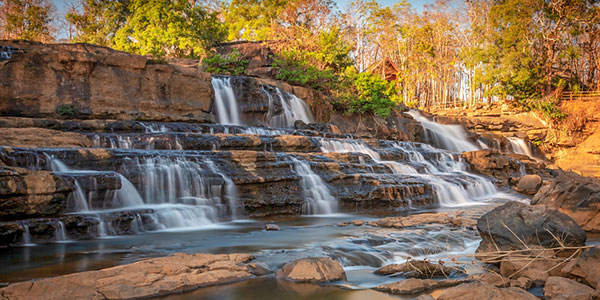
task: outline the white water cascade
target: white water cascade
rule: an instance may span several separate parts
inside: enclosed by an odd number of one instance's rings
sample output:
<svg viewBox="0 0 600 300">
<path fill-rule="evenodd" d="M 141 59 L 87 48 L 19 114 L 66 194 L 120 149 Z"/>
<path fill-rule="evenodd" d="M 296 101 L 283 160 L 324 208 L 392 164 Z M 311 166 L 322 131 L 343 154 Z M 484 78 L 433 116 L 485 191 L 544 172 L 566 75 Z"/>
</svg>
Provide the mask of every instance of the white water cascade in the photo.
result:
<svg viewBox="0 0 600 300">
<path fill-rule="evenodd" d="M 290 158 L 294 165 L 296 173 L 301 177 L 300 185 L 302 186 L 304 202 L 303 213 L 308 215 L 331 214 L 337 212 L 337 201 L 331 194 L 327 186 L 321 178 L 320 176 L 313 172 L 308 163 L 305 162 L 291 156 Z"/>
<path fill-rule="evenodd" d="M 466 172 L 466 166 L 461 162 L 455 159 L 453 155 L 424 144 L 404 143 L 406 144 L 394 143 L 393 147 L 405 153 L 412 165 L 405 164 L 394 161 L 381 161 L 381 156 L 362 141 L 343 141 L 320 139 L 321 152 L 355 152 L 367 154 L 374 162 L 387 165 L 397 175 L 415 176 L 426 180 L 433 188 L 440 207 L 453 207 L 483 204 L 478 200 L 497 193 L 494 184 L 486 178 Z M 427 161 L 421 152 L 429 152 L 431 157 Z M 422 166 L 423 172 L 418 172 L 416 166 Z M 414 146 L 419 144 L 419 148 Z"/>
<path fill-rule="evenodd" d="M 112 199 L 108 201 L 93 201 L 94 194 L 91 190 L 88 195 L 76 180 L 75 182 L 76 190 L 73 194 L 75 202 L 74 208 L 76 213 L 92 215 L 98 220 L 97 232 L 99 236 L 108 236 L 118 234 L 106 216 L 112 213 L 130 211 L 134 212 L 134 220 L 131 226 L 137 232 L 160 230 L 169 230 L 195 228 L 216 223 L 227 218 L 236 218 L 237 194 L 236 187 L 232 180 L 219 170 L 218 166 L 212 161 L 206 159 L 204 163 L 189 161 L 183 158 L 153 157 L 128 160 L 123 174 L 116 173 L 121 182 L 121 188 L 112 193 Z M 73 170 L 57 159 L 51 159 L 52 171 L 67 174 L 90 174 L 99 171 Z M 92 207 L 92 203 L 96 202 L 107 203 L 109 207 L 103 208 Z M 138 188 L 127 178 L 136 179 Z M 139 213 L 135 211 L 144 211 Z"/>
<path fill-rule="evenodd" d="M 307 124 L 315 122 L 314 117 L 309 107 L 303 100 L 292 94 L 286 93 L 285 95 L 279 88 L 275 88 L 275 93 L 278 102 L 281 106 L 282 112 L 278 114 L 275 113 L 275 100 L 274 95 L 263 87 L 261 90 L 267 97 L 269 101 L 269 111 L 267 117 L 269 121 L 269 126 L 278 128 L 289 127 L 293 127 L 296 120 L 300 120 Z"/>
<path fill-rule="evenodd" d="M 463 152 L 480 150 L 480 147 L 469 141 L 463 128 L 459 125 L 444 125 L 431 121 L 424 116 L 417 110 L 410 110 L 408 113 L 423 126 L 427 140 L 436 147 L 456 152 Z"/>
<path fill-rule="evenodd" d="M 67 234 L 66 232 L 64 223 L 62 221 L 58 221 L 55 228 L 55 242 L 63 242 L 68 241 Z"/>
<path fill-rule="evenodd" d="M 215 93 L 214 110 L 218 123 L 230 125 L 241 125 L 239 108 L 235 94 L 231 84 L 231 77 L 212 77 L 212 85 Z"/>
<path fill-rule="evenodd" d="M 532 157 L 533 156 L 530 148 L 524 140 L 520 138 L 516 137 L 506 137 L 510 144 L 512 149 L 511 149 L 513 153 L 526 155 L 530 157 Z"/>
<path fill-rule="evenodd" d="M 29 226 L 26 224 L 22 224 L 23 228 L 24 228 L 23 239 L 23 246 L 34 246 L 36 245 L 32 243 L 31 235 L 30 233 Z"/>
</svg>

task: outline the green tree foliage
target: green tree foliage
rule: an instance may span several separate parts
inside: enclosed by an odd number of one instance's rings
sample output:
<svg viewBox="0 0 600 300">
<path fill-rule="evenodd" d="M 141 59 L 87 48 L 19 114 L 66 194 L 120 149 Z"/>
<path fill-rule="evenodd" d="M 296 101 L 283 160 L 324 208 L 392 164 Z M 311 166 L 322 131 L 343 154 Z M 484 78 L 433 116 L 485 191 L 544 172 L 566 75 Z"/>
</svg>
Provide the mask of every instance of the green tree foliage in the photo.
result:
<svg viewBox="0 0 600 300">
<path fill-rule="evenodd" d="M 350 98 L 349 109 L 349 113 L 360 113 L 371 112 L 379 116 L 384 117 L 389 116 L 397 101 L 397 92 L 394 83 L 385 80 L 375 74 L 369 73 L 361 73 L 353 77 L 352 85 L 357 96 Z"/>
<path fill-rule="evenodd" d="M 130 13 L 129 8 L 130 0 L 81 0 L 79 4 L 79 9 L 72 7 L 65 17 L 67 21 L 74 27 L 74 35 L 71 40 L 78 42 L 83 42 L 112 47 L 114 45 L 113 40 L 117 32 L 125 23 Z"/>
<path fill-rule="evenodd" d="M 201 7 L 193 5 L 190 1 L 184 0 L 132 0 L 129 6 L 131 12 L 125 24 L 115 34 L 114 43 L 116 49 L 143 55 L 150 54 L 159 57 L 199 57 L 204 55 L 206 51 L 218 43 L 224 40 L 226 32 L 224 27 L 217 19 L 216 14 L 210 14 Z"/>
<path fill-rule="evenodd" d="M 5 39 L 23 39 L 37 41 L 48 42 L 54 40 L 53 35 L 55 30 L 52 25 L 53 18 L 52 15 L 55 9 L 50 2 L 42 0 L 2 0 L 0 3 L 0 38 Z"/>
</svg>

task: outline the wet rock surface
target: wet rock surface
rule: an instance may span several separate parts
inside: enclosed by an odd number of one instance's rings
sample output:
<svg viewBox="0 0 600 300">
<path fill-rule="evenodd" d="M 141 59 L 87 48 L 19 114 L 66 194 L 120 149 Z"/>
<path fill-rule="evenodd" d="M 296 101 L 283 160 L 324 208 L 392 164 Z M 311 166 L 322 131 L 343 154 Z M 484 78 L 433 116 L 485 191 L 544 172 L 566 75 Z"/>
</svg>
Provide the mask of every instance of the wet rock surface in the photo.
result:
<svg viewBox="0 0 600 300">
<path fill-rule="evenodd" d="M 560 277 L 550 277 L 545 281 L 544 292 L 544 296 L 549 300 L 591 300 L 600 298 L 600 293 L 592 288 L 583 284 L 577 282 L 571 279 Z"/>
<path fill-rule="evenodd" d="M 572 172 L 564 172 L 552 180 L 550 184 L 540 189 L 533 198 L 532 205 L 542 205 L 557 209 L 573 218 L 583 229 L 587 231 L 600 232 L 600 180 L 592 177 L 585 177 Z"/>
<path fill-rule="evenodd" d="M 246 254 L 221 254 L 217 255 L 207 254 L 187 254 L 177 253 L 168 257 L 144 260 L 130 264 L 96 271 L 92 271 L 26 282 L 16 283 L 0 289 L 0 298 L 9 300 L 26 299 L 55 299 L 59 300 L 78 299 L 138 299 L 154 297 L 193 290 L 202 287 L 233 282 L 254 277 L 253 269 L 246 264 L 254 257 Z"/>
<path fill-rule="evenodd" d="M 457 213 L 450 214 L 444 213 L 423 213 L 421 214 L 416 214 L 405 217 L 389 217 L 378 220 L 379 221 L 370 222 L 368 225 L 389 228 L 400 228 L 414 226 L 419 226 L 433 224 L 438 224 L 456 227 L 470 227 L 475 226 L 476 222 L 474 219 L 461 216 Z"/>
<path fill-rule="evenodd" d="M 509 202 L 491 211 L 480 218 L 476 224 L 482 240 L 477 251 L 482 252 L 523 249 L 528 246 L 540 246 L 548 248 L 560 246 L 562 244 L 568 246 L 585 246 L 586 237 L 585 233 L 572 218 L 558 211 L 540 206 L 531 206 L 518 202 Z M 561 241 L 556 239 L 561 236 Z"/>
<path fill-rule="evenodd" d="M 297 282 L 304 282 L 321 283 L 342 280 L 346 280 L 346 274 L 343 268 L 337 261 L 324 257 L 320 257 L 316 258 L 310 258 L 300 259 L 285 265 L 276 273 L 276 278 L 289 280 Z"/>
</svg>

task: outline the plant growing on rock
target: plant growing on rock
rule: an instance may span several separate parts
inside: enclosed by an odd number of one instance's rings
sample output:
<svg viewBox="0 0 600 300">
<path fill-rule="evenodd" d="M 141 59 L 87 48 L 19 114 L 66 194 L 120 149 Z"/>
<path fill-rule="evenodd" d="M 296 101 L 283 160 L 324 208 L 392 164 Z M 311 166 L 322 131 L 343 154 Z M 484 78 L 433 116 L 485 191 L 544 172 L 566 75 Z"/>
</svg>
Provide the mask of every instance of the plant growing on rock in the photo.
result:
<svg viewBox="0 0 600 300">
<path fill-rule="evenodd" d="M 76 116 L 77 114 L 77 109 L 71 104 L 61 104 L 63 105 L 59 105 L 56 109 L 56 113 L 60 116 L 64 118 L 72 118 Z"/>
<path fill-rule="evenodd" d="M 221 55 L 217 53 L 207 57 L 202 60 L 202 67 L 203 71 L 216 74 L 231 75 L 241 75 L 245 74 L 248 66 L 248 61 L 243 59 L 241 55 L 237 49 L 235 49 L 230 53 L 225 55 Z"/>
</svg>

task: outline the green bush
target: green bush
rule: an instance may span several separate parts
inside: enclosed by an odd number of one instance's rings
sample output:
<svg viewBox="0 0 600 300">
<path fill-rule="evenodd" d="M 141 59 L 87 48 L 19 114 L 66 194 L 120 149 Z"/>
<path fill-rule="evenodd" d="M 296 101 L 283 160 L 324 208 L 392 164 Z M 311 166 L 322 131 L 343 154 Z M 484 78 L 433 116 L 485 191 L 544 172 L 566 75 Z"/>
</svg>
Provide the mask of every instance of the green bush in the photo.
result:
<svg viewBox="0 0 600 300">
<path fill-rule="evenodd" d="M 527 110 L 532 111 L 539 111 L 543 113 L 548 117 L 553 120 L 561 120 L 569 116 L 558 107 L 559 99 L 552 97 L 545 97 L 547 98 L 522 100 L 518 102 Z"/>
<path fill-rule="evenodd" d="M 230 75 L 241 75 L 245 74 L 248 66 L 248 61 L 242 59 L 241 55 L 236 48 L 234 51 L 227 55 L 221 55 L 217 53 L 203 59 L 202 62 L 202 69 L 206 72 L 217 74 Z"/>
<path fill-rule="evenodd" d="M 71 104 L 62 104 L 64 105 L 59 105 L 56 109 L 56 113 L 60 116 L 66 118 L 72 118 L 76 116 L 77 112 L 76 108 Z"/>
<path fill-rule="evenodd" d="M 357 95 L 349 104 L 349 113 L 360 113 L 371 112 L 381 117 L 388 117 L 399 100 L 397 94 L 394 84 L 383 79 L 379 75 L 368 73 L 362 73 L 357 75 L 356 75 L 353 81 L 353 86 Z"/>
<path fill-rule="evenodd" d="M 279 58 L 274 58 L 273 66 L 275 70 L 275 75 L 276 79 L 282 80 L 294 85 L 308 86 L 318 90 L 324 91 L 334 88 L 337 77 L 331 70 L 321 70 L 308 63 L 298 51 L 291 51 L 289 52 L 282 52 Z"/>
</svg>

